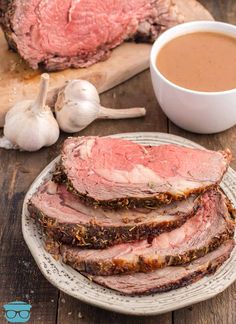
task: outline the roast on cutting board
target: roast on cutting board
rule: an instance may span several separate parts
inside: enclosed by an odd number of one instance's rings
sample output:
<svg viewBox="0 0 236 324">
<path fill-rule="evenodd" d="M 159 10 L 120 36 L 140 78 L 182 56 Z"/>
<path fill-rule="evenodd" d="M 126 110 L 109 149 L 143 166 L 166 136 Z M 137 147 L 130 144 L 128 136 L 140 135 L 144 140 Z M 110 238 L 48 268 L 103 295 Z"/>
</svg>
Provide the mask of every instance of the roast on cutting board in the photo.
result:
<svg viewBox="0 0 236 324">
<path fill-rule="evenodd" d="M 72 69 L 72 68 L 57 72 L 50 72 L 50 94 L 48 102 L 51 106 L 55 101 L 55 95 L 60 87 L 61 88 L 67 80 L 81 78 L 89 80 L 97 87 L 100 93 L 120 83 L 148 67 L 150 49 L 151 45 L 128 42 L 121 45 L 113 50 L 109 58 L 104 61 L 85 68 Z M 4 118 L 6 113 L 13 104 L 24 99 L 33 99 L 39 82 L 39 77 L 43 70 L 32 70 L 29 66 L 18 54 L 8 50 L 8 45 L 2 32 L 0 38 L 0 55 L 4 64 L 1 64 L 0 69 L 1 78 L 0 83 L 0 94 L 1 98 L 0 109 L 0 126 L 4 126 Z M 165 20 L 165 28 L 177 23 L 194 20 L 207 20 L 212 19 L 210 13 L 195 0 L 190 0 L 186 1 L 180 0 L 175 0 L 171 1 L 167 0 L 162 2 L 157 0 L 155 5 L 159 7 L 159 1 L 166 8 L 170 8 L 166 15 L 162 16 L 162 24 Z M 6 11 L 3 15 L 2 22 L 9 41 L 12 47 L 21 44 L 21 40 L 16 40 L 10 31 L 9 25 L 12 21 L 12 15 L 14 15 L 14 11 Z M 61 60 L 53 60 L 53 69 L 61 68 Z M 142 41 L 142 28 L 147 28 L 143 23 L 139 30 L 139 37 Z M 22 8 L 27 12 L 31 2 L 29 0 Z M 154 34 L 156 35 L 161 31 L 159 27 L 150 38 L 153 42 Z M 102 55 L 99 58 L 91 61 L 93 63 L 101 59 Z M 1 10 L 8 10 L 2 5 Z M 12 4 L 17 3 L 18 0 L 13 0 Z M 120 40 L 117 44 L 113 44 L 114 47 L 120 43 Z M 38 65 L 31 64 L 34 68 Z M 56 1 L 51 1 L 51 5 Z"/>
</svg>

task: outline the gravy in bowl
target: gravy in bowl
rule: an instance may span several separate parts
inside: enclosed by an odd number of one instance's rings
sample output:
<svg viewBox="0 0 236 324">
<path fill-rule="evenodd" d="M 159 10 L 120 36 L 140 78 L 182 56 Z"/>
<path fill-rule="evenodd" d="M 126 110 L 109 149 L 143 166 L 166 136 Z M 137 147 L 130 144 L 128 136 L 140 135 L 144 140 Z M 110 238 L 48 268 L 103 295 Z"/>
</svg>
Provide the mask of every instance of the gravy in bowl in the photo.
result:
<svg viewBox="0 0 236 324">
<path fill-rule="evenodd" d="M 161 74 L 167 79 L 173 83 L 181 87 L 197 91 L 210 92 L 216 92 L 230 90 L 236 88 L 236 38 L 227 35 L 222 33 L 200 31 L 186 34 L 175 38 L 166 43 L 160 50 L 157 56 L 156 65 Z"/>
</svg>

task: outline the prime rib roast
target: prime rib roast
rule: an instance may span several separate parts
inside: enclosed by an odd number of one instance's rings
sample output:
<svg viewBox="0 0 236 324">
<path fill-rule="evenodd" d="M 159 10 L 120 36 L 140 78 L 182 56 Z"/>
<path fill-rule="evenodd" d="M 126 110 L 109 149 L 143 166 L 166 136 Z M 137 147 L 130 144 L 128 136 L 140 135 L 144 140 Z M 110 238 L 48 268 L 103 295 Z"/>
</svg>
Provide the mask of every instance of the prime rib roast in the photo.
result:
<svg viewBox="0 0 236 324">
<path fill-rule="evenodd" d="M 75 269 L 89 273 L 101 275 L 109 275 L 123 273 L 146 272 L 169 265 L 176 265 L 186 263 L 205 254 L 219 246 L 223 242 L 233 237 L 234 231 L 234 224 L 228 211 L 224 196 L 220 192 L 210 191 L 204 194 L 201 198 L 201 204 L 195 215 L 187 221 L 180 227 L 167 233 L 163 233 L 150 240 L 143 240 L 132 243 L 123 243 L 102 250 L 84 249 L 68 246 L 62 246 L 61 250 L 63 261 L 71 265 Z"/>
<path fill-rule="evenodd" d="M 43 65 L 48 71 L 57 70 L 61 70 L 70 67 L 86 67 L 98 61 L 103 60 L 109 55 L 110 50 L 126 40 L 133 40 L 149 42 L 153 42 L 162 30 L 179 23 L 184 20 L 181 14 L 171 0 L 118 0 L 114 1 L 106 0 L 101 1 L 95 0 L 52 0 L 48 1 L 36 0 L 5 0 L 1 1 L 2 14 L 1 23 L 10 47 L 18 51 L 21 56 L 26 60 L 33 69 L 37 69 L 39 64 Z"/>
<path fill-rule="evenodd" d="M 194 261 L 189 264 L 180 266 L 172 267 L 171 266 L 153 271 L 148 273 L 137 273 L 126 275 L 102 276 L 95 276 L 84 273 L 90 280 L 126 295 L 140 295 L 149 294 L 157 292 L 164 292 L 185 286 L 195 282 L 206 275 L 213 274 L 230 256 L 230 254 L 235 245 L 234 240 L 229 240 L 223 244 L 217 249 Z"/>
<path fill-rule="evenodd" d="M 126 140 L 116 138 L 102 137 L 79 137 L 77 138 L 70 138 L 65 141 L 62 150 L 61 164 L 54 176 L 54 181 L 66 183 L 68 189 L 89 203 L 96 206 L 100 205 L 113 208 L 124 207 L 128 208 L 133 207 L 153 207 L 157 206 L 161 203 L 168 203 L 172 200 L 182 199 L 193 193 L 198 193 L 215 186 L 220 182 L 231 160 L 231 154 L 229 150 L 215 152 L 204 149 L 190 148 L 175 145 L 145 146 Z"/>
<path fill-rule="evenodd" d="M 234 246 L 235 210 L 219 186 L 221 180 L 228 167 L 232 157 L 229 150 L 215 152 L 204 149 L 183 147 L 175 145 L 143 146 L 130 141 L 114 138 L 80 137 L 66 139 L 61 152 L 61 159 L 53 175 L 42 184 L 30 199 L 28 205 L 29 214 L 46 233 L 45 249 L 53 254 L 58 254 L 61 260 L 80 272 L 94 282 L 128 295 L 143 294 L 166 291 L 187 285 L 215 271 L 229 257 Z"/>
<path fill-rule="evenodd" d="M 102 0 L 52 0 L 48 1 L 40 0 L 0 0 L 0 22 L 10 47 L 18 52 L 25 61 L 34 69 L 43 66 L 47 71 L 61 70 L 71 67 L 77 68 L 89 66 L 108 57 L 111 50 L 126 40 L 132 40 L 144 42 L 153 42 L 161 32 L 172 26 L 185 21 L 205 18 L 211 19 L 210 15 L 206 14 L 204 9 L 199 5 L 197 1 L 171 0 Z"/>
<path fill-rule="evenodd" d="M 66 186 L 48 180 L 39 188 L 37 193 L 32 198 L 29 203 L 29 209 L 32 217 L 43 226 L 48 236 L 62 243 L 95 248 L 102 248 L 124 242 L 131 242 L 143 239 L 147 239 L 166 231 L 169 231 L 180 226 L 189 218 L 193 216 L 201 204 L 201 199 L 193 195 L 185 200 L 174 202 L 156 209 L 141 208 L 131 209 L 120 209 L 115 211 L 110 209 L 95 208 L 87 206 L 74 195 L 66 190 Z"/>
</svg>

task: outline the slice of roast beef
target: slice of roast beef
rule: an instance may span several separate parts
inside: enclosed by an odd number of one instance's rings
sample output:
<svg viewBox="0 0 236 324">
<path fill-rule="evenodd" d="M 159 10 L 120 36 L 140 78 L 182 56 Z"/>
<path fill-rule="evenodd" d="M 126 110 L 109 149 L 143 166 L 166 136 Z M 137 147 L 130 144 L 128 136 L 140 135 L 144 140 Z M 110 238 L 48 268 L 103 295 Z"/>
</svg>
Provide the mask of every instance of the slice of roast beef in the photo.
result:
<svg viewBox="0 0 236 324">
<path fill-rule="evenodd" d="M 161 203 L 169 203 L 172 199 L 176 200 L 185 198 L 190 194 L 204 191 L 209 188 L 217 185 L 221 180 L 231 160 L 231 154 L 229 150 L 215 152 L 204 149 L 188 148 L 175 145 L 145 146 L 126 140 L 116 138 L 102 137 L 79 137 L 77 138 L 70 138 L 65 141 L 62 151 L 61 165 L 54 176 L 54 181 L 65 182 L 68 189 L 90 204 L 115 208 L 120 207 L 152 207 L 157 206 Z"/>
<path fill-rule="evenodd" d="M 1 3 L 1 23 L 10 47 L 18 51 L 21 56 L 26 60 L 33 69 L 36 69 L 40 63 L 49 71 L 56 70 L 61 70 L 70 67 L 86 67 L 106 58 L 111 50 L 127 39 L 133 39 L 143 41 L 152 42 L 156 39 L 160 32 L 174 25 L 184 21 L 184 17 L 181 15 L 173 1 L 169 0 L 118 0 L 114 1 L 106 0 L 101 1 L 97 0 L 52 0 L 48 1 L 36 0 L 3 0 Z"/>
<path fill-rule="evenodd" d="M 217 249 L 215 251 L 211 252 L 187 265 L 183 266 L 168 267 L 147 273 L 137 273 L 129 275 L 99 276 L 94 276 L 84 273 L 89 279 L 101 285 L 127 295 L 133 295 L 150 294 L 156 292 L 163 292 L 186 286 L 195 282 L 207 275 L 212 274 L 229 258 L 234 246 L 234 240 L 229 240 L 222 245 Z"/>
<path fill-rule="evenodd" d="M 124 242 L 131 242 L 152 237 L 166 231 L 169 231 L 182 225 L 188 218 L 192 217 L 199 207 L 201 203 L 201 199 L 194 196 L 189 197 L 185 200 L 172 203 L 168 205 L 164 205 L 158 209 L 120 209 L 116 211 L 108 209 L 104 210 L 100 207 L 94 208 L 87 206 L 77 199 L 74 195 L 67 191 L 64 185 L 58 185 L 50 180 L 41 185 L 29 202 L 28 207 L 31 216 L 43 226 L 48 236 L 55 240 L 63 243 L 96 248 L 102 248 Z"/>
<path fill-rule="evenodd" d="M 64 262 L 69 264 L 74 268 L 80 271 L 84 271 L 88 273 L 100 275 L 109 275 L 121 273 L 146 272 L 166 266 L 183 264 L 202 256 L 216 248 L 225 241 L 233 237 L 235 224 L 227 208 L 226 198 L 221 192 L 212 190 L 201 197 L 201 204 L 194 216 L 189 219 L 179 228 L 167 233 L 163 233 L 153 239 L 152 241 L 144 240 L 132 243 L 125 243 L 117 245 L 101 250 L 84 249 L 68 246 L 62 246 L 61 251 Z"/>
</svg>

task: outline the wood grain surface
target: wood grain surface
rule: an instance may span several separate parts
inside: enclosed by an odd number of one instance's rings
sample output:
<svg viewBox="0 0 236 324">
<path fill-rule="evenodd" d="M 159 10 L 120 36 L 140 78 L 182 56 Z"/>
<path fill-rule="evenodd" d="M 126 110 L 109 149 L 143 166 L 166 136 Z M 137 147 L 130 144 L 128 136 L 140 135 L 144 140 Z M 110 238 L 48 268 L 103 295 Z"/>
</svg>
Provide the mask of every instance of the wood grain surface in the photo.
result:
<svg viewBox="0 0 236 324">
<path fill-rule="evenodd" d="M 174 312 L 152 317 L 134 317 L 117 314 L 89 306 L 59 291 L 46 281 L 39 271 L 24 242 L 21 231 L 21 209 L 24 196 L 31 183 L 38 174 L 59 152 L 61 144 L 67 135 L 62 133 L 58 143 L 52 147 L 43 149 L 35 153 L 26 153 L 0 150 L 0 185 L 1 189 L 0 202 L 0 307 L 5 303 L 16 300 L 29 301 L 32 305 L 31 319 L 28 323 L 89 324 L 133 324 L 236 324 L 236 283 L 224 292 L 213 299 Z M 97 121 L 79 134 L 82 135 L 105 135 L 124 132 L 149 131 L 167 132 L 185 137 L 212 149 L 230 148 L 236 157 L 236 127 L 222 133 L 214 135 L 198 135 L 184 131 L 175 126 L 166 118 L 155 99 L 151 84 L 149 71 L 145 71 L 128 81 L 105 93 L 101 96 L 102 104 L 119 108 L 130 106 L 146 106 L 148 111 L 146 118 L 123 121 Z M 204 0 L 200 1 L 212 12 L 215 18 L 236 24 L 236 1 Z M 0 311 L 0 323 L 7 323 L 3 316 L 3 311 Z M 231 166 L 236 170 L 236 158 Z"/>
<path fill-rule="evenodd" d="M 131 42 L 125 43 L 113 50 L 109 59 L 98 63 L 88 68 L 74 69 L 69 69 L 62 71 L 50 73 L 50 91 L 48 103 L 49 105 L 53 104 L 53 100 L 58 88 L 62 87 L 67 80 L 79 78 L 87 79 L 93 83 L 101 93 L 128 79 L 149 67 L 149 57 L 151 45 L 147 44 L 136 44 Z M 35 97 L 35 93 L 37 93 L 41 70 L 35 71 L 29 68 L 26 63 L 22 60 L 18 54 L 8 50 L 8 46 L 1 30 L 0 31 L 0 57 L 3 63 L 0 67 L 0 127 L 4 126 L 4 120 L 6 112 L 17 102 L 24 99 L 30 99 Z M 210 13 L 195 0 L 188 0 L 186 5 L 186 0 L 174 0 L 174 2 L 181 12 L 183 16 L 183 21 L 200 20 L 207 20 L 212 19 Z"/>
</svg>

